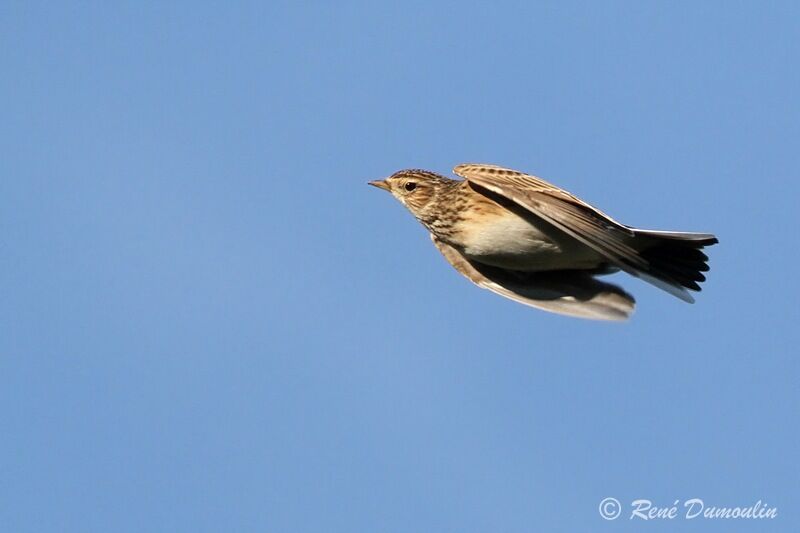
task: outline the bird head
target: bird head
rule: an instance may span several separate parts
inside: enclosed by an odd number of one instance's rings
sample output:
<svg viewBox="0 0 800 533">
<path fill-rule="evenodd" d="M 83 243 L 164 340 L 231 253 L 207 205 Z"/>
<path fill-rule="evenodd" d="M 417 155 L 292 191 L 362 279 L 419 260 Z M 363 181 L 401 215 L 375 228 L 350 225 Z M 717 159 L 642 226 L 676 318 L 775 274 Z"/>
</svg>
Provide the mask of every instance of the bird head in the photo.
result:
<svg viewBox="0 0 800 533">
<path fill-rule="evenodd" d="M 389 192 L 409 210 L 415 217 L 424 222 L 426 221 L 428 212 L 434 208 L 436 199 L 445 191 L 450 189 L 458 182 L 428 171 L 417 169 L 400 170 L 384 180 L 377 180 L 369 182 L 369 184 Z"/>
</svg>

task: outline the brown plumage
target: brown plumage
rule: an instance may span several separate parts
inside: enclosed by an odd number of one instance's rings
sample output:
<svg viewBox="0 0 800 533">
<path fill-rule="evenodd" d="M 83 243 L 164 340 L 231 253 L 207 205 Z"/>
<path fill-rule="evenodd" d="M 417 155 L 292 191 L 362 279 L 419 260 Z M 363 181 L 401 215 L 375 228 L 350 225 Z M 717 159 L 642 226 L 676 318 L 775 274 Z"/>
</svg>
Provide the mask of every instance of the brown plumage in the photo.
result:
<svg viewBox="0 0 800 533">
<path fill-rule="evenodd" d="M 474 283 L 513 300 L 553 312 L 586 318 L 620 320 L 628 317 L 634 306 L 634 299 L 618 287 L 595 279 L 596 275 L 622 270 L 647 281 L 688 302 L 694 302 L 688 290 L 698 291 L 708 269 L 702 248 L 719 242 L 712 234 L 642 230 L 623 225 L 575 196 L 535 176 L 492 165 L 469 164 L 456 167 L 453 172 L 466 179 L 460 182 L 428 171 L 414 169 L 397 172 L 385 180 L 369 183 L 392 193 L 428 229 L 435 244 L 453 266 Z"/>
</svg>

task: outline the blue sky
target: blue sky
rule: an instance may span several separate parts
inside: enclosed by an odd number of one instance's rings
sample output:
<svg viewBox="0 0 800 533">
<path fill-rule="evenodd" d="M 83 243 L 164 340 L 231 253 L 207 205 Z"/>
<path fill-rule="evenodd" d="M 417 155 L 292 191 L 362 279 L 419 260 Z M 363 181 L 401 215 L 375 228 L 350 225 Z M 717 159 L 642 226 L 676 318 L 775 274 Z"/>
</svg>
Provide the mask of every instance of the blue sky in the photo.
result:
<svg viewBox="0 0 800 533">
<path fill-rule="evenodd" d="M 0 474 L 0 527 L 5 531 L 291 531 L 295 532 L 414 531 L 788 531 L 800 528 L 798 430 L 798 161 L 800 133 L 799 10 L 793 3 L 401 3 L 73 3 L 6 2 L 0 9 L 0 176 Z M 445 173 L 463 161 L 495 163 L 537 173 L 635 227 L 716 232 L 709 281 L 693 307 L 630 277 L 618 279 L 639 301 L 634 319 L 625 325 L 577 321 L 528 309 L 471 286 L 445 263 L 418 224 L 389 196 L 364 184 L 401 168 L 420 167 Z M 750 506 L 759 499 L 779 509 L 773 521 L 630 521 L 627 506 L 639 497 L 664 506 L 696 497 L 717 506 Z M 597 507 L 604 497 L 617 497 L 627 510 L 616 522 L 602 520 Z"/>
</svg>

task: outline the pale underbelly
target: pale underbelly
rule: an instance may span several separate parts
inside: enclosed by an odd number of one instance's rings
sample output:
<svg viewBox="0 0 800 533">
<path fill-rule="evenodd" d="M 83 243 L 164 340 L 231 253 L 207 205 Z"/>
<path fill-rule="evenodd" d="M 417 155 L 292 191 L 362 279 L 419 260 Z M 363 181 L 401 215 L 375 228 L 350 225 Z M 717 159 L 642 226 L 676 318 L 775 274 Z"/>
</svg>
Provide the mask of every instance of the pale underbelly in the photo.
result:
<svg viewBox="0 0 800 533">
<path fill-rule="evenodd" d="M 462 229 L 460 247 L 468 258 L 488 265 L 522 271 L 538 271 L 594 268 L 606 262 L 602 256 L 584 244 L 550 227 L 544 230 L 536 226 L 524 218 L 509 213 L 490 222 L 478 225 L 469 223 L 469 230 Z"/>
</svg>

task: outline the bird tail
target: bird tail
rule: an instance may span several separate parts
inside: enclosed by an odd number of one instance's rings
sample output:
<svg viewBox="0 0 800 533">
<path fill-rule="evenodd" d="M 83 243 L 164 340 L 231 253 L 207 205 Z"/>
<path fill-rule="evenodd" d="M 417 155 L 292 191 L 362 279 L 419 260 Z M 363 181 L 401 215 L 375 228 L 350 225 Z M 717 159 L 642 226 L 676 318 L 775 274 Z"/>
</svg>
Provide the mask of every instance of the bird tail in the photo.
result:
<svg viewBox="0 0 800 533">
<path fill-rule="evenodd" d="M 687 290 L 701 291 L 700 283 L 706 280 L 704 273 L 709 270 L 707 255 L 701 249 L 719 242 L 713 234 L 646 230 L 634 229 L 634 237 L 633 244 L 641 257 L 647 261 L 648 268 L 639 272 L 640 276 L 647 281 L 690 303 L 695 301 Z"/>
</svg>

